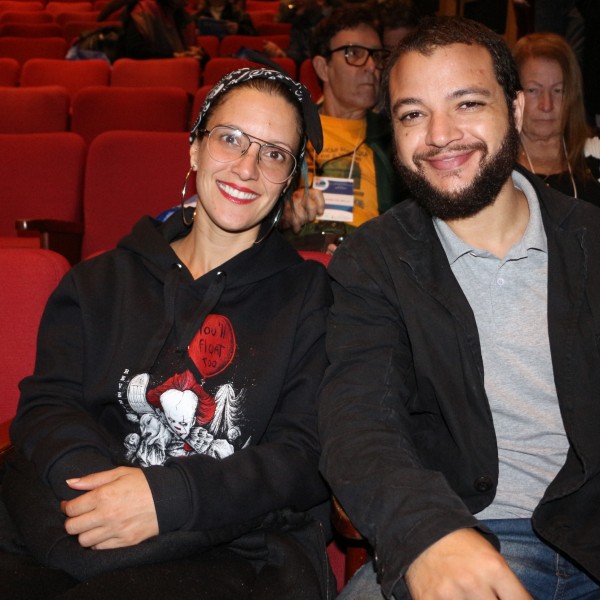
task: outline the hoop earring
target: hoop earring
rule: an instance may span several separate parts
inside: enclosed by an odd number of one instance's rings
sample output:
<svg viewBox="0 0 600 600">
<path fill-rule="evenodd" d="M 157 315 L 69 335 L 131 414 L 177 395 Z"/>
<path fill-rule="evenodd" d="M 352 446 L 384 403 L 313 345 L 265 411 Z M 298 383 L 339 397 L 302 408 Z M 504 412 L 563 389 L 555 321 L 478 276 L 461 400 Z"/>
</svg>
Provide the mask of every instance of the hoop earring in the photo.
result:
<svg viewBox="0 0 600 600">
<path fill-rule="evenodd" d="M 185 214 L 185 199 L 187 184 L 189 177 L 194 170 L 191 166 L 186 175 L 181 195 L 182 198 L 181 201 L 182 219 L 185 226 L 190 227 L 194 223 L 195 210 L 191 220 L 191 221 L 187 222 Z"/>
<path fill-rule="evenodd" d="M 256 245 L 260 244 L 271 232 L 277 225 L 282 215 L 283 211 L 283 203 L 279 201 L 279 205 L 276 212 L 273 217 L 270 224 L 263 235 L 257 240 L 252 244 Z"/>
</svg>

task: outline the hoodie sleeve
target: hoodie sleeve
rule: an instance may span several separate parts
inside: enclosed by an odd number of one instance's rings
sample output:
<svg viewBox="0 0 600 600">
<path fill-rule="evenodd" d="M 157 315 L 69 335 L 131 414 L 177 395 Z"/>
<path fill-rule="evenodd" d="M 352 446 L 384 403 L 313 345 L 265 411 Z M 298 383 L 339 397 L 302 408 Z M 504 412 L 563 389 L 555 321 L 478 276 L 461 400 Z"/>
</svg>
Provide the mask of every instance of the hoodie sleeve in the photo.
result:
<svg viewBox="0 0 600 600">
<path fill-rule="evenodd" d="M 65 479 L 112 468 L 116 466 L 111 458 L 110 438 L 85 405 L 85 392 L 83 388 L 84 352 L 84 331 L 81 313 L 72 274 L 68 273 L 48 301 L 39 329 L 35 370 L 33 375 L 24 379 L 20 384 L 21 394 L 18 410 L 11 427 L 11 438 L 13 443 L 26 459 L 33 463 L 43 482 L 50 486 L 59 499 L 73 498 L 81 492 L 72 491 L 65 483 Z"/>
<path fill-rule="evenodd" d="M 287 508 L 304 511 L 326 500 L 329 492 L 318 471 L 319 448 L 316 415 L 317 392 L 326 364 L 324 341 L 326 313 L 332 300 L 328 277 L 322 266 L 310 265 L 312 276 L 304 287 L 300 313 L 295 318 L 295 333 L 284 383 L 278 394 L 279 398 L 265 433 L 256 445 L 248 447 L 220 460 L 204 455 L 196 455 L 169 461 L 165 467 L 150 467 L 145 470 L 154 498 L 161 532 L 178 529 L 191 530 L 205 530 L 240 526 L 278 509 Z"/>
</svg>

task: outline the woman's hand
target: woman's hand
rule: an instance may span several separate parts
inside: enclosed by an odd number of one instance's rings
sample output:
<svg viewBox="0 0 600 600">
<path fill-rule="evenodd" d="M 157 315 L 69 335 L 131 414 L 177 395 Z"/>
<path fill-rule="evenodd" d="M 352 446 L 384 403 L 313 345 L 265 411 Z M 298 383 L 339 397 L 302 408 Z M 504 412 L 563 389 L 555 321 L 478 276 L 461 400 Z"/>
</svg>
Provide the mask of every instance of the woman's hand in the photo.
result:
<svg viewBox="0 0 600 600">
<path fill-rule="evenodd" d="M 111 470 L 91 474 L 82 478 L 67 480 L 68 487 L 88 492 L 72 500 L 61 502 L 61 510 L 66 515 L 65 528 L 68 534 L 77 535 L 81 546 L 96 549 L 110 549 L 135 545 L 159 533 L 157 517 L 150 488 L 141 468 L 119 467 Z"/>
</svg>

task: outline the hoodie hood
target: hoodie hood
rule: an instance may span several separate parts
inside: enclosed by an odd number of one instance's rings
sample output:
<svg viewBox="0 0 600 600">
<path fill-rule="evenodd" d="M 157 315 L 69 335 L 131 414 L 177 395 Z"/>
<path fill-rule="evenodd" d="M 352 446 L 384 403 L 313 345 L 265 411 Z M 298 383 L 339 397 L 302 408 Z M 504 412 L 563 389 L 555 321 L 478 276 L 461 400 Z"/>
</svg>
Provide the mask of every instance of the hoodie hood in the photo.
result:
<svg viewBox="0 0 600 600">
<path fill-rule="evenodd" d="M 183 265 L 169 245 L 173 241 L 187 236 L 191 230 L 183 224 L 180 211 L 177 211 L 163 223 L 148 217 L 141 219 L 134 227 L 131 233 L 119 242 L 118 247 L 141 257 L 148 270 L 159 280 L 165 281 L 169 272 L 176 266 L 181 270 Z M 228 287 L 238 287 L 260 282 L 278 272 L 302 261 L 301 257 L 281 236 L 277 231 L 272 231 L 264 240 L 232 258 L 215 269 L 195 281 L 200 287 L 206 278 L 219 271 L 224 271 L 229 281 Z M 268 255 L 270 260 L 259 260 Z"/>
<path fill-rule="evenodd" d="M 177 352 L 185 353 L 192 339 L 208 315 L 224 299 L 231 301 L 237 296 L 244 293 L 249 286 L 254 286 L 291 266 L 302 262 L 302 258 L 276 231 L 272 231 L 266 238 L 195 280 L 170 246 L 171 242 L 189 234 L 190 229 L 183 224 L 179 210 L 163 223 L 146 216 L 136 224 L 131 233 L 119 242 L 118 248 L 138 256 L 150 275 L 163 285 L 163 295 L 165 306 L 165 319 L 161 328 L 157 331 L 152 343 L 147 344 L 143 363 L 150 372 L 169 338 L 174 334 Z"/>
</svg>

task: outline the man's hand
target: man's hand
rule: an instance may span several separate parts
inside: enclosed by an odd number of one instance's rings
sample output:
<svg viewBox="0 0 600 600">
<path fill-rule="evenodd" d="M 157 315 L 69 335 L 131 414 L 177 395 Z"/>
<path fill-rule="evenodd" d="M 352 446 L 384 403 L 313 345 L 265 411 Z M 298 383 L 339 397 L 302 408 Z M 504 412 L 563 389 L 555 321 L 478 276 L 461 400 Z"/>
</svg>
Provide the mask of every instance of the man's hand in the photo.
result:
<svg viewBox="0 0 600 600">
<path fill-rule="evenodd" d="M 503 558 L 487 540 L 474 529 L 462 529 L 447 535 L 428 548 L 414 560 L 407 571 L 405 578 L 412 600 L 533 600 Z"/>
<path fill-rule="evenodd" d="M 286 203 L 282 217 L 281 224 L 284 229 L 291 227 L 294 233 L 299 233 L 303 225 L 314 220 L 317 215 L 322 215 L 325 208 L 325 201 L 322 192 L 313 188 L 308 188 L 308 197 L 306 197 L 304 188 L 300 188 L 293 193 L 292 199 L 292 203 Z"/>
<path fill-rule="evenodd" d="M 97 549 L 109 549 L 135 545 L 159 533 L 157 517 L 151 492 L 141 468 L 120 467 L 110 470 L 96 473 L 77 479 L 67 480 L 67 484 L 74 489 L 88 492 L 72 500 L 61 502 L 61 509 L 66 516 L 65 527 L 67 533 L 78 536 L 78 540 L 81 546 Z"/>
</svg>

